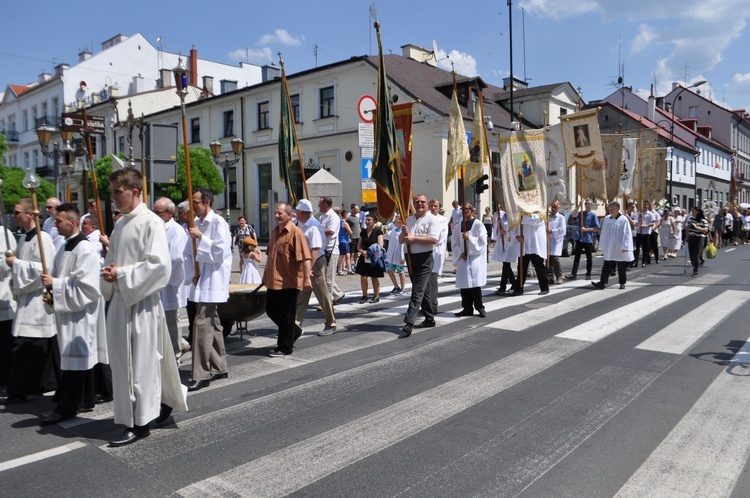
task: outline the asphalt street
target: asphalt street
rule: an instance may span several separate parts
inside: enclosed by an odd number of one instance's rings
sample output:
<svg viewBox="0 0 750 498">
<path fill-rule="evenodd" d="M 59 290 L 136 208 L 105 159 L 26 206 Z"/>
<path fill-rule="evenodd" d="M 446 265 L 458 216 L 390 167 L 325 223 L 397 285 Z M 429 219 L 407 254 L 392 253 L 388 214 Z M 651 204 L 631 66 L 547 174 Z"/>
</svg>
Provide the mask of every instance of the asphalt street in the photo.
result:
<svg viewBox="0 0 750 498">
<path fill-rule="evenodd" d="M 360 305 L 359 276 L 338 277 L 347 296 L 335 309 L 340 330 L 333 336 L 319 337 L 324 320 L 312 301 L 295 354 L 282 358 L 267 357 L 275 345 L 275 328 L 265 315 L 251 322 L 251 334 L 227 338 L 229 377 L 188 396 L 189 411 L 175 416 L 145 439 L 120 449 L 106 446 L 122 429 L 113 423 L 111 404 L 98 405 L 95 410 L 56 426 L 39 428 L 39 415 L 54 408 L 50 396 L 0 408 L 0 496 L 437 496 L 607 497 L 612 496 L 749 496 L 750 409 L 749 246 L 724 248 L 693 278 L 682 257 L 630 270 L 626 288 L 619 291 L 615 277 L 603 292 L 582 278 L 551 286 L 549 295 L 539 297 L 535 278 L 528 279 L 523 297 L 496 297 L 500 265 L 490 264 L 489 284 L 483 289 L 487 318 L 453 316 L 461 308 L 450 265 L 441 279 L 437 327 L 416 330 L 409 339 L 398 339 L 408 297 L 386 297 L 392 286 L 383 278 L 380 303 Z M 180 361 L 183 382 L 190 378 L 190 354 Z M 597 279 L 602 262 L 600 252 L 593 265 Z M 562 258 L 564 273 L 570 270 L 573 258 Z"/>
</svg>

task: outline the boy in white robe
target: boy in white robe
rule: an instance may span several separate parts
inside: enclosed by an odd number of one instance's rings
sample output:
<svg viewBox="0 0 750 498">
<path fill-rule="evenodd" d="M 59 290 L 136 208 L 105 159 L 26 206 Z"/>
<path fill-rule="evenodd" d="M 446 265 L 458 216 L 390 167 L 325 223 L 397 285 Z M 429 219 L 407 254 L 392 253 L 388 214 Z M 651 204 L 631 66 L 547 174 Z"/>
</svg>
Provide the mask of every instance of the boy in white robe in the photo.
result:
<svg viewBox="0 0 750 498">
<path fill-rule="evenodd" d="M 178 412 L 187 410 L 186 391 L 181 384 L 174 354 L 172 354 L 168 331 L 159 293 L 168 283 L 171 271 L 171 262 L 164 223 L 139 200 L 143 182 L 140 171 L 129 167 L 116 170 L 109 176 L 111 195 L 115 208 L 123 213 L 112 234 L 102 273 L 102 293 L 110 302 L 107 317 L 107 344 L 113 380 L 115 423 L 124 424 L 126 428 L 120 438 L 110 441 L 111 446 L 127 445 L 149 435 L 149 422 L 155 419 L 157 423 L 164 422 L 173 409 Z"/>
<path fill-rule="evenodd" d="M 455 227 L 452 237 L 452 247 L 457 260 L 456 267 L 456 287 L 460 289 L 463 310 L 454 314 L 458 316 L 473 316 L 473 307 L 477 310 L 480 317 L 484 318 L 486 315 L 482 300 L 481 287 L 486 284 L 487 262 L 487 233 L 483 223 L 476 219 L 473 204 L 467 203 L 463 207 L 464 222 Z"/>
<path fill-rule="evenodd" d="M 57 403 L 55 410 L 40 421 L 40 425 L 51 425 L 75 417 L 80 408 L 93 408 L 95 403 L 95 385 L 93 368 L 98 363 L 108 363 L 106 348 L 104 302 L 100 290 L 100 256 L 78 227 L 79 211 L 74 204 L 63 204 L 58 207 L 55 217 L 55 223 L 59 233 L 65 240 L 63 247 L 56 254 L 51 272 L 42 274 L 42 284 L 52 291 L 52 304 L 56 317 L 55 324 L 60 352 L 62 377 L 54 398 Z"/>
<path fill-rule="evenodd" d="M 604 262 L 600 282 L 592 282 L 593 286 L 602 290 L 606 287 L 611 271 L 617 266 L 620 289 L 624 289 L 626 284 L 627 266 L 634 260 L 631 225 L 627 216 L 620 214 L 620 204 L 616 202 L 610 202 L 607 208 L 609 213 L 602 222 L 599 247 L 603 250 Z"/>
</svg>

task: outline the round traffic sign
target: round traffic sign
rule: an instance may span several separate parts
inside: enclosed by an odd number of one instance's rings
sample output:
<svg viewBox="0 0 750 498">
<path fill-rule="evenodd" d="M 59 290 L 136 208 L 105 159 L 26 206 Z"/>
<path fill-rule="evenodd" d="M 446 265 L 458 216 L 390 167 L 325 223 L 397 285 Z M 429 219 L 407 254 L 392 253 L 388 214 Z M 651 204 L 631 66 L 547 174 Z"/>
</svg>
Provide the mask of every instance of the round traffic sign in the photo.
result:
<svg viewBox="0 0 750 498">
<path fill-rule="evenodd" d="M 358 106 L 358 113 L 361 120 L 367 123 L 373 122 L 374 118 L 374 112 L 376 108 L 376 101 L 372 96 L 368 95 L 364 95 L 359 99 Z"/>
</svg>

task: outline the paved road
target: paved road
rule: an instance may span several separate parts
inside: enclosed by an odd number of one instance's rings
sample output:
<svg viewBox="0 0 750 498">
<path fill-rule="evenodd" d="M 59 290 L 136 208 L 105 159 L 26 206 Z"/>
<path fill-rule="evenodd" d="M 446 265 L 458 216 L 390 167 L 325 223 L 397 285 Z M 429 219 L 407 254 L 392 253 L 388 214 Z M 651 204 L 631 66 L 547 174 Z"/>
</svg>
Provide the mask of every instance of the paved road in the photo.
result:
<svg viewBox="0 0 750 498">
<path fill-rule="evenodd" d="M 410 339 L 397 339 L 407 301 L 388 297 L 377 304 L 358 306 L 358 277 L 345 277 L 342 282 L 356 291 L 336 308 L 341 331 L 330 337 L 317 337 L 324 323 L 312 306 L 294 355 L 284 358 L 267 357 L 275 342 L 272 324 L 264 317 L 253 322 L 253 336 L 228 338 L 230 377 L 188 397 L 189 412 L 175 416 L 174 423 L 152 431 L 151 437 L 126 448 L 107 448 L 106 441 L 119 433 L 109 405 L 101 405 L 93 412 L 51 428 L 38 428 L 38 414 L 53 407 L 48 397 L 0 410 L 0 496 L 475 496 L 748 496 L 750 487 L 747 459 L 750 446 L 750 379 L 747 314 L 750 299 L 749 248 L 721 250 L 696 279 L 683 273 L 683 259 L 632 270 L 627 289 L 594 290 L 585 279 L 552 286 L 549 296 L 537 296 L 531 279 L 524 297 L 496 298 L 493 284 L 484 288 L 488 318 L 455 318 L 460 303 L 449 272 L 442 279 L 437 328 L 416 331 Z M 183 365 L 180 372 L 187 380 L 190 365 Z"/>
</svg>

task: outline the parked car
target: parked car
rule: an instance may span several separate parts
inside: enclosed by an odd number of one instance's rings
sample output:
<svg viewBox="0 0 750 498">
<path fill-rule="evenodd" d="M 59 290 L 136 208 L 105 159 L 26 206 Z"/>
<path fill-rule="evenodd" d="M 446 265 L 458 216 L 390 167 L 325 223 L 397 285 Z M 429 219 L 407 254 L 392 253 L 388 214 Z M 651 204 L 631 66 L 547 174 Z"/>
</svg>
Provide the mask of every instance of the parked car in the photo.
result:
<svg viewBox="0 0 750 498">
<path fill-rule="evenodd" d="M 574 211 L 566 210 L 561 210 L 558 212 L 564 216 L 567 229 L 563 244 L 562 256 L 568 257 L 566 256 L 572 256 L 575 250 L 575 235 L 577 232 L 577 226 L 575 222 L 571 222 L 571 216 Z M 597 252 L 599 245 L 599 233 L 594 234 L 593 252 Z M 599 217 L 600 226 L 603 217 Z"/>
</svg>

